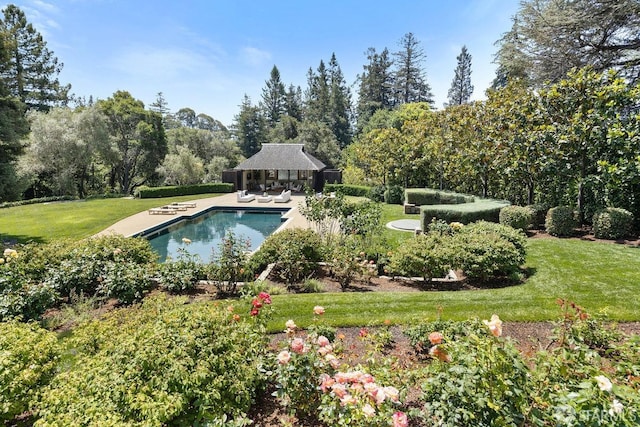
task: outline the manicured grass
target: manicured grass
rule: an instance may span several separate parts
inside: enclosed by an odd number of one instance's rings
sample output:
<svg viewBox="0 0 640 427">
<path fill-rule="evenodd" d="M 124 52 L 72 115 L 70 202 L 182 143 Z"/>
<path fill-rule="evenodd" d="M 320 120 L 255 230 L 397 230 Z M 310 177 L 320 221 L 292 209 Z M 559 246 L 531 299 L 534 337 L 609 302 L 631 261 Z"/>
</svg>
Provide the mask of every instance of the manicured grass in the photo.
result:
<svg viewBox="0 0 640 427">
<path fill-rule="evenodd" d="M 81 239 L 97 233 L 120 220 L 147 209 L 168 203 L 216 196 L 218 194 L 204 194 L 157 199 L 138 199 L 124 198 L 71 201 L 36 204 L 0 209 L 0 241 L 16 241 L 24 244 L 29 241 L 46 242 L 52 239 L 61 238 Z"/>
<path fill-rule="evenodd" d="M 269 325 L 270 331 L 282 330 L 287 319 L 294 319 L 301 327 L 310 324 L 313 320 L 312 310 L 314 305 L 322 305 L 327 309 L 322 321 L 335 326 L 363 326 L 369 324 L 381 324 L 386 320 L 399 324 L 406 324 L 426 320 L 434 320 L 439 316 L 444 319 L 461 320 L 475 317 L 487 319 L 496 312 L 504 321 L 545 321 L 559 319 L 560 313 L 556 300 L 562 297 L 583 306 L 590 314 L 606 314 L 611 320 L 626 321 L 640 321 L 640 303 L 637 298 L 640 288 L 640 249 L 613 244 L 564 239 L 529 239 L 527 266 L 531 274 L 525 284 L 511 287 L 473 291 L 402 293 L 360 293 L 281 295 L 273 298 L 276 311 Z"/>
</svg>

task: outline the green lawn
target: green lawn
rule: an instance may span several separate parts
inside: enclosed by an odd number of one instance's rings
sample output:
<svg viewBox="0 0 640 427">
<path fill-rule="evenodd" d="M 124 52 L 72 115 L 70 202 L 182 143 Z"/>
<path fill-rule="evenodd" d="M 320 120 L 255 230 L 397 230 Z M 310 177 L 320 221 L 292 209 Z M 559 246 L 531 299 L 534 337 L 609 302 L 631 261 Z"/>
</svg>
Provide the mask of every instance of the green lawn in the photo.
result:
<svg viewBox="0 0 640 427">
<path fill-rule="evenodd" d="M 183 196 L 158 199 L 136 199 L 126 198 L 82 200 L 36 204 L 0 209 L 0 241 L 17 241 L 24 244 L 29 241 L 46 242 L 54 238 L 62 238 L 81 239 L 95 234 L 124 218 L 153 207 L 177 201 L 183 201 L 216 196 L 220 194 L 205 194 L 201 195 Z"/>
<path fill-rule="evenodd" d="M 286 319 L 293 319 L 302 327 L 312 322 L 312 307 L 320 304 L 327 309 L 323 321 L 336 326 L 359 326 L 382 323 L 385 319 L 402 324 L 437 318 L 439 312 L 444 319 L 489 318 L 494 312 L 507 321 L 540 321 L 557 319 L 560 313 L 555 302 L 557 298 L 569 299 L 584 307 L 592 314 L 605 313 L 612 319 L 623 321 L 640 321 L 640 303 L 637 296 L 640 291 L 640 249 L 614 244 L 590 242 L 573 239 L 535 239 L 529 241 L 527 263 L 531 275 L 524 285 L 475 291 L 406 293 L 358 293 L 279 295 L 273 297 L 275 312 L 269 326 L 271 331 L 283 330 Z M 83 238 L 94 234 L 123 218 L 140 211 L 169 202 L 212 196 L 202 195 L 161 199 L 112 199 L 54 203 L 0 209 L 0 239 L 48 241 L 54 238 Z M 418 218 L 414 215 L 404 215 L 401 206 L 383 205 L 383 222 L 403 218 Z M 403 239 L 411 238 L 411 233 L 384 230 L 390 248 L 397 246 Z"/>
</svg>

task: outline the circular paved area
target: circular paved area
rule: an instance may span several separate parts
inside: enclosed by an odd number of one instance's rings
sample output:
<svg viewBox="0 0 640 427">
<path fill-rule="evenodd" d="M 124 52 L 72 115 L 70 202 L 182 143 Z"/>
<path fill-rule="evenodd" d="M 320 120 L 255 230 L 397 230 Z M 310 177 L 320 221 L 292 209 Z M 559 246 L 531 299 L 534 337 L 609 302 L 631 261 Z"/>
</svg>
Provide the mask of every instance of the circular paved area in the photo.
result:
<svg viewBox="0 0 640 427">
<path fill-rule="evenodd" d="M 387 223 L 387 227 L 391 229 L 411 232 L 415 232 L 416 229 L 421 229 L 420 222 L 419 220 L 407 219 L 400 219 L 402 220 L 397 220 Z"/>
</svg>

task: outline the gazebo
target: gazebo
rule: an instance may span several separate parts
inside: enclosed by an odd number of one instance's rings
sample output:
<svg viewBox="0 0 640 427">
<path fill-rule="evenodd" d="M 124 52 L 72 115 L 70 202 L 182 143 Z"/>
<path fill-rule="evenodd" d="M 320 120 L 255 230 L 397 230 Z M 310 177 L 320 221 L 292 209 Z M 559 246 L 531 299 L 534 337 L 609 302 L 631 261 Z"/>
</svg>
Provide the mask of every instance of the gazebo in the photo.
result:
<svg viewBox="0 0 640 427">
<path fill-rule="evenodd" d="M 316 189 L 319 184 L 319 173 L 327 167 L 324 163 L 305 151 L 304 144 L 291 144 L 269 143 L 263 144 L 260 151 L 234 168 L 235 170 L 242 171 L 242 177 L 239 187 L 246 190 L 259 191 L 290 189 L 296 191 L 302 191 L 305 186 Z"/>
</svg>

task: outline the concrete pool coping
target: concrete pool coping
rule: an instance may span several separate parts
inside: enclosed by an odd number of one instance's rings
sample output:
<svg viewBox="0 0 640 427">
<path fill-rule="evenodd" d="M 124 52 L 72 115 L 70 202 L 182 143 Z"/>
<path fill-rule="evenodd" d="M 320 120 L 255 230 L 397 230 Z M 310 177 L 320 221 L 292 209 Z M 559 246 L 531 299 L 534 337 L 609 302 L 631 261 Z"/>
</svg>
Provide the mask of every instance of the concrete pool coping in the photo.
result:
<svg viewBox="0 0 640 427">
<path fill-rule="evenodd" d="M 298 206 L 300 202 L 304 202 L 305 195 L 292 195 L 290 201 L 286 203 L 260 203 L 256 200 L 249 202 L 238 202 L 235 192 L 219 196 L 192 200 L 196 204 L 196 208 L 190 208 L 175 215 L 153 215 L 145 210 L 117 222 L 95 236 L 101 236 L 113 234 L 119 234 L 128 237 L 139 235 L 146 231 L 161 228 L 172 223 L 198 215 L 213 208 L 258 208 L 262 209 L 269 208 L 290 208 L 282 217 L 287 219 L 279 229 L 290 228 L 308 228 L 308 224 L 305 218 L 300 214 Z M 159 200 L 159 206 L 163 204 Z"/>
</svg>

